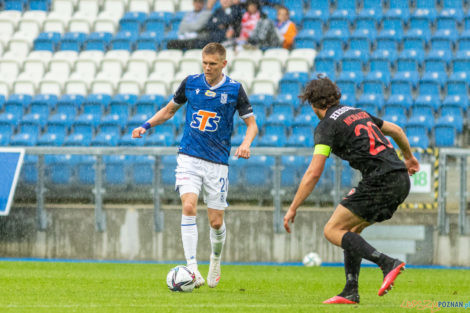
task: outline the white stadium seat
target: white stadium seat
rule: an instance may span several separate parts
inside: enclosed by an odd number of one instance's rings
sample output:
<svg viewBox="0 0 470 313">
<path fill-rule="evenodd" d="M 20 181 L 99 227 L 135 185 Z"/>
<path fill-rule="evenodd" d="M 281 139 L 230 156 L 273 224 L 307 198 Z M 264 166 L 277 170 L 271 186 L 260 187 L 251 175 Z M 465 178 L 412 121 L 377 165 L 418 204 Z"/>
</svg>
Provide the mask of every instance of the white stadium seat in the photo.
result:
<svg viewBox="0 0 470 313">
<path fill-rule="evenodd" d="M 89 84 L 89 79 L 85 78 L 81 76 L 77 73 L 73 73 L 65 83 L 64 88 L 64 93 L 69 94 L 75 94 L 86 95 L 88 94 Z"/>
<path fill-rule="evenodd" d="M 32 44 L 33 38 L 29 37 L 29 35 L 25 33 L 21 32 L 16 32 L 13 36 L 9 41 L 8 46 L 9 44 L 9 48 L 8 50 L 16 55 L 23 57 L 25 57 L 29 53 L 32 46 Z"/>
<path fill-rule="evenodd" d="M 184 58 L 180 60 L 179 65 L 179 72 L 187 74 L 185 76 L 189 75 L 198 74 L 202 72 L 202 68 L 201 61 L 200 59 L 192 58 Z"/>
<path fill-rule="evenodd" d="M 5 96 L 6 97 L 10 94 L 11 86 L 11 82 L 6 81 L 0 78 L 0 94 Z"/>
<path fill-rule="evenodd" d="M 179 8 L 179 11 L 193 11 L 194 7 L 193 6 L 193 0 L 180 0 L 178 8 Z"/>
<path fill-rule="evenodd" d="M 33 95 L 36 93 L 36 88 L 38 84 L 39 80 L 30 73 L 21 73 L 14 82 L 13 85 L 13 93 L 17 93 Z"/>
<path fill-rule="evenodd" d="M 126 1 L 122 0 L 104 0 L 103 9 L 103 11 L 115 16 L 121 17 L 123 16 L 126 9 Z"/>
<path fill-rule="evenodd" d="M 237 56 L 232 60 L 231 65 L 231 72 L 241 72 L 245 73 L 246 76 L 250 77 L 254 77 L 256 73 L 256 62 L 254 59 L 247 57 L 241 57 Z"/>
<path fill-rule="evenodd" d="M 149 0 L 129 0 L 128 11 L 131 12 L 142 12 L 149 13 L 150 11 L 151 5 L 151 1 Z"/>
<path fill-rule="evenodd" d="M 98 0 L 79 0 L 78 5 L 77 12 L 80 12 L 86 15 L 91 17 L 95 17 L 97 16 L 100 9 L 100 6 L 102 1 Z"/>
<path fill-rule="evenodd" d="M 39 93 L 46 94 L 53 94 L 58 96 L 62 94 L 63 87 L 65 80 L 66 82 L 67 77 L 60 77 L 55 74 L 57 73 L 49 73 L 44 76 L 44 78 L 39 82 L 38 91 Z"/>
<path fill-rule="evenodd" d="M 63 33 L 66 31 L 67 21 L 66 17 L 56 12 L 50 12 L 43 24 L 43 32 L 56 32 Z"/>
<path fill-rule="evenodd" d="M 110 95 L 114 94 L 119 78 L 112 74 L 108 72 L 108 73 L 104 72 L 100 72 L 91 83 L 90 88 L 90 92 L 93 93 L 99 93 L 110 94 Z"/>
<path fill-rule="evenodd" d="M 58 13 L 63 16 L 71 16 L 73 13 L 75 8 L 74 7 L 75 5 L 73 0 L 54 0 L 52 8 L 52 11 Z"/>
<path fill-rule="evenodd" d="M 283 65 L 281 60 L 277 58 L 269 57 L 264 56 L 260 61 L 259 66 L 259 72 L 265 73 L 269 73 L 278 74 L 282 76 L 283 70 Z"/>
<path fill-rule="evenodd" d="M 138 95 L 141 93 L 143 85 L 145 81 L 145 79 L 139 76 L 138 76 L 134 73 L 125 73 L 121 79 L 118 84 L 118 88 L 117 93 L 130 94 L 134 94 Z"/>
<path fill-rule="evenodd" d="M 246 58 L 254 60 L 255 63 L 258 63 L 261 58 L 262 58 L 263 54 L 263 52 L 259 49 L 244 49 L 239 51 L 238 51 L 235 56 L 238 58 Z"/>
<path fill-rule="evenodd" d="M 78 56 L 78 53 L 74 51 L 57 51 L 53 56 L 53 57 L 49 63 L 49 71 L 57 73 L 62 76 L 69 76 L 71 71 Z"/>
<path fill-rule="evenodd" d="M 287 61 L 291 58 L 301 58 L 305 59 L 308 63 L 308 64 L 310 68 L 313 64 L 314 59 L 316 55 L 316 49 L 302 48 L 300 49 L 296 49 L 292 50 Z"/>
<path fill-rule="evenodd" d="M 68 31 L 73 32 L 81 32 L 88 33 L 91 31 L 93 22 L 93 18 L 89 16 L 82 12 L 76 12 L 73 16 L 69 21 L 68 26 Z"/>
<path fill-rule="evenodd" d="M 120 16 L 118 16 L 110 12 L 106 11 L 102 12 L 101 12 L 95 20 L 93 26 L 94 31 L 97 32 L 106 32 L 115 33 L 117 29 Z"/>
<path fill-rule="evenodd" d="M 163 12 L 175 12 L 175 5 L 173 1 L 171 0 L 155 0 L 154 3 L 154 11 Z"/>
<path fill-rule="evenodd" d="M 10 59 L 3 57 L 4 58 L 0 58 L 0 79 L 1 79 L 5 81 L 12 81 L 16 79 L 19 74 L 21 70 L 22 62 L 16 59 Z"/>
<path fill-rule="evenodd" d="M 308 61 L 304 58 L 300 57 L 289 57 L 286 62 L 286 72 L 309 72 L 311 66 L 310 66 Z"/>
<path fill-rule="evenodd" d="M 168 94 L 168 79 L 159 75 L 158 73 L 154 73 L 149 76 L 145 82 L 144 87 L 144 93 L 147 94 L 157 94 L 165 96 L 169 95 Z"/>
<path fill-rule="evenodd" d="M 172 60 L 165 59 L 161 59 L 157 58 L 153 63 L 152 68 L 153 68 L 153 72 L 165 77 L 168 77 L 169 80 L 172 80 L 176 74 L 177 66 Z"/>
<path fill-rule="evenodd" d="M 8 17 L 0 17 L 0 41 L 5 45 L 13 34 L 14 34 L 16 26 L 16 22 L 12 19 Z"/>
<path fill-rule="evenodd" d="M 247 73 L 235 71 L 233 72 L 231 72 L 228 76 L 232 79 L 241 83 L 245 91 L 245 92 L 249 94 L 252 87 L 252 84 L 253 76 L 249 76 L 245 74 Z"/>
</svg>

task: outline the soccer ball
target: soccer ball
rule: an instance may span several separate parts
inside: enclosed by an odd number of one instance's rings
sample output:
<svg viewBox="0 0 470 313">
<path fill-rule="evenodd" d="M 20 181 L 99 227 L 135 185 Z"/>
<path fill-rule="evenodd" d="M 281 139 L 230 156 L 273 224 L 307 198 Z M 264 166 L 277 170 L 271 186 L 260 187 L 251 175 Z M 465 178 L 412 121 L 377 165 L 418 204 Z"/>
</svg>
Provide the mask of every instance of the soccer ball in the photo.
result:
<svg viewBox="0 0 470 313">
<path fill-rule="evenodd" d="M 320 266 L 322 262 L 322 261 L 320 257 L 317 253 L 313 252 L 311 252 L 304 256 L 304 257 L 302 261 L 303 265 L 307 267 L 318 266 Z"/>
<path fill-rule="evenodd" d="M 194 272 L 187 267 L 182 265 L 180 265 L 171 269 L 167 275 L 167 285 L 170 290 L 173 291 L 191 292 L 195 287 L 195 281 L 196 281 Z"/>
</svg>

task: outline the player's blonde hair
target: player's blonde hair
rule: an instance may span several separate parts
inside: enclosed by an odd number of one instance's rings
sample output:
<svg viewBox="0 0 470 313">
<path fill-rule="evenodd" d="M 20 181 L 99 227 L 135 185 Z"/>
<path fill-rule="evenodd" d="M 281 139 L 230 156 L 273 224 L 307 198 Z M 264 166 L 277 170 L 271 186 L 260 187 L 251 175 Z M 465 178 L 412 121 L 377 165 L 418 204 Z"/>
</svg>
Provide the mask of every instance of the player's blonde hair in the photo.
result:
<svg viewBox="0 0 470 313">
<path fill-rule="evenodd" d="M 222 60 L 225 60 L 226 58 L 226 51 L 225 47 L 221 44 L 216 42 L 210 42 L 212 43 L 208 43 L 202 50 L 202 54 L 211 54 L 209 55 L 217 54 L 220 56 Z"/>
</svg>

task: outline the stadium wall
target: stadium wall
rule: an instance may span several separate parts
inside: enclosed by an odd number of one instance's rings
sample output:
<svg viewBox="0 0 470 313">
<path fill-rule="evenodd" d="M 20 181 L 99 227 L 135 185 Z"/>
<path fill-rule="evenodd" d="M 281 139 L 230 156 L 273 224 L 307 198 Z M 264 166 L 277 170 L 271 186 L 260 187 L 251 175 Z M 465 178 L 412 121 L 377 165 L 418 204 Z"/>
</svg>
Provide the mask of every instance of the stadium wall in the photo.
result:
<svg viewBox="0 0 470 313">
<path fill-rule="evenodd" d="M 167 206 L 163 208 L 165 224 L 164 231 L 160 233 L 154 232 L 153 209 L 149 206 L 106 206 L 107 229 L 104 233 L 95 230 L 94 208 L 77 205 L 67 207 L 50 205 L 46 208 L 48 224 L 46 231 L 38 231 L 36 225 L 36 208 L 32 206 L 22 206 L 16 205 L 8 217 L 0 217 L 0 256 L 5 257 L 83 259 L 176 261 L 184 260 L 179 227 L 181 215 L 179 207 Z M 234 207 L 227 210 L 226 219 L 228 231 L 226 246 L 224 252 L 224 262 L 299 262 L 306 253 L 313 251 L 319 252 L 324 262 L 342 262 L 343 254 L 341 249 L 330 244 L 323 238 L 323 227 L 331 214 L 331 209 L 306 209 L 298 212 L 293 233 L 289 235 L 284 232 L 277 234 L 273 232 L 273 208 L 256 207 Z M 450 235 L 440 237 L 435 230 L 436 212 L 400 210 L 393 219 L 380 225 L 425 225 L 430 232 L 422 243 L 416 246 L 417 256 L 408 257 L 408 262 L 420 264 L 436 264 L 454 266 L 470 266 L 470 237 L 457 235 L 457 215 L 450 215 Z M 209 226 L 205 210 L 201 209 L 197 219 L 199 235 L 198 260 L 207 262 L 209 255 Z"/>
</svg>

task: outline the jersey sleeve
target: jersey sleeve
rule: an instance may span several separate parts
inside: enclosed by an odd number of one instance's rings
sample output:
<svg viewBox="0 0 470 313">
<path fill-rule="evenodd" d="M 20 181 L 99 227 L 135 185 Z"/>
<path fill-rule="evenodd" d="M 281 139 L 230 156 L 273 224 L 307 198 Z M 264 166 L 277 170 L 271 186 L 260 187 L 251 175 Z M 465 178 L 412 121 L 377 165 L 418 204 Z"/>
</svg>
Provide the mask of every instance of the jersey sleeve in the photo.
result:
<svg viewBox="0 0 470 313">
<path fill-rule="evenodd" d="M 175 92 L 173 96 L 173 102 L 174 102 L 179 105 L 182 105 L 187 102 L 187 98 L 185 92 L 186 87 L 186 83 L 188 78 L 186 77 L 181 83 Z"/>
<path fill-rule="evenodd" d="M 369 115 L 374 123 L 380 128 L 382 128 L 383 124 L 384 121 L 381 119 L 377 117 L 370 114 Z"/>
<path fill-rule="evenodd" d="M 321 123 L 317 126 L 315 130 L 314 137 L 315 147 L 314 154 L 321 154 L 329 156 L 333 145 L 334 139 L 334 131 L 332 125 L 330 125 L 326 122 Z"/>
<path fill-rule="evenodd" d="M 253 116 L 253 110 L 248 98 L 248 97 L 242 85 L 240 83 L 240 86 L 237 101 L 237 105 L 236 107 L 239 113 L 239 116 L 243 119 Z"/>
</svg>

